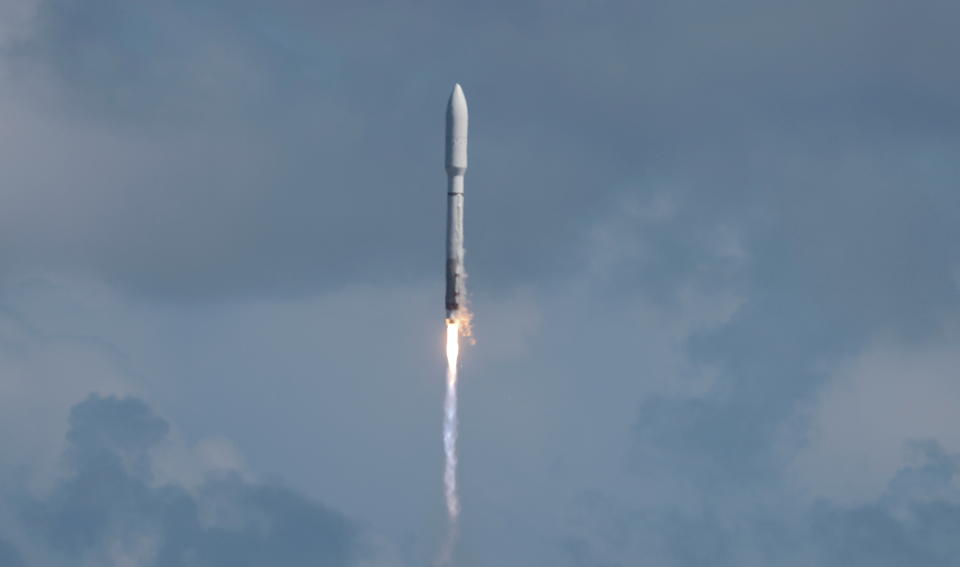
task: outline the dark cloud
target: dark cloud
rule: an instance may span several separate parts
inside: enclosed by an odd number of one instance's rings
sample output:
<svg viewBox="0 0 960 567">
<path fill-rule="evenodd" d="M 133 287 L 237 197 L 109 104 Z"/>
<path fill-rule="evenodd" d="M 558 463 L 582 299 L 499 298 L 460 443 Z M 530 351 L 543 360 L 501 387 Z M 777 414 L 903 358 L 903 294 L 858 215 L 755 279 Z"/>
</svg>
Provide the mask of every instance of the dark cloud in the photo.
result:
<svg viewBox="0 0 960 567">
<path fill-rule="evenodd" d="M 67 454 L 68 474 L 45 499 L 23 504 L 22 518 L 28 533 L 62 557 L 79 562 L 118 564 L 123 556 L 139 565 L 174 566 L 201 565 L 352 565 L 360 554 L 358 529 L 341 515 L 293 490 L 276 485 L 249 483 L 234 473 L 212 475 L 194 490 L 172 483 L 156 484 L 150 467 L 149 452 L 166 436 L 168 425 L 138 399 L 93 396 L 75 406 L 71 412 Z"/>
<path fill-rule="evenodd" d="M 73 249 L 68 261 L 51 250 L 7 250 L 16 259 L 98 272 L 135 289 L 189 297 L 241 291 L 310 291 L 363 282 L 425 278 L 435 270 L 443 218 L 440 162 L 443 100 L 453 80 L 465 82 L 473 112 L 469 255 L 477 283 L 489 287 L 546 279 L 578 268 L 576 245 L 586 229 L 623 196 L 654 194 L 662 181 L 672 193 L 685 183 L 694 227 L 749 223 L 759 212 L 768 220 L 750 238 L 776 240 L 771 256 L 792 258 L 797 271 L 815 273 L 854 255 L 870 266 L 882 261 L 870 252 L 882 249 L 907 266 L 937 233 L 924 230 L 876 246 L 855 236 L 893 225 L 900 195 L 921 193 L 925 201 L 946 211 L 954 197 L 934 189 L 949 171 L 920 170 L 903 182 L 871 167 L 875 161 L 896 170 L 929 153 L 923 142 L 938 143 L 948 163 L 955 151 L 957 83 L 948 69 L 958 40 L 947 26 L 956 7 L 939 1 L 911 11 L 853 1 L 794 4 L 744 1 L 713 8 L 693 2 L 604 3 L 589 9 L 576 3 L 529 3 L 483 8 L 445 2 L 413 5 L 276 3 L 268 12 L 255 2 L 125 3 L 113 0 L 40 2 L 33 35 L 12 47 L 8 61 L 42 84 L 29 92 L 45 115 L 95 126 L 115 143 L 134 148 L 128 156 L 98 145 L 85 148 L 98 171 L 62 179 L 78 197 L 104 186 L 116 188 L 76 233 L 53 244 Z M 652 267 L 667 275 L 697 260 L 682 255 Z M 780 279 L 791 275 L 777 261 L 757 267 Z M 843 243 L 829 258 L 821 242 Z M 794 214 L 803 213 L 809 222 L 793 225 Z"/>
</svg>

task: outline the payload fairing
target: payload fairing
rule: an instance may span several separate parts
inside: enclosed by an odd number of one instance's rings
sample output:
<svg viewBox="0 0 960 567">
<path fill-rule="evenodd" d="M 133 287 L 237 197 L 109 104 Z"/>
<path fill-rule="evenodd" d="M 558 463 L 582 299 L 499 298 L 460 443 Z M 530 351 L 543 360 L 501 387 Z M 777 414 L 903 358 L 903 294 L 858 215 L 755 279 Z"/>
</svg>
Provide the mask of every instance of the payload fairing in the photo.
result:
<svg viewBox="0 0 960 567">
<path fill-rule="evenodd" d="M 449 98 L 446 116 L 446 140 L 445 165 L 448 178 L 448 201 L 446 259 L 446 292 L 445 297 L 447 320 L 456 320 L 460 314 L 465 302 L 465 280 L 463 234 L 464 188 L 464 178 L 467 167 L 468 111 L 465 97 L 459 84 L 456 84 Z"/>
</svg>

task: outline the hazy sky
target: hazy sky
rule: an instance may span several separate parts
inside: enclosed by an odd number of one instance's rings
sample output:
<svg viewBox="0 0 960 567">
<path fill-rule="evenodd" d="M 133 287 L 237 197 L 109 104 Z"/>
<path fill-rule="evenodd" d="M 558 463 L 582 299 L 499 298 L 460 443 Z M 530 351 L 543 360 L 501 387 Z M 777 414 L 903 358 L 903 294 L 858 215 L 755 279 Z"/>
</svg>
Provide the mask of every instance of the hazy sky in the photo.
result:
<svg viewBox="0 0 960 567">
<path fill-rule="evenodd" d="M 827 567 L 960 565 L 960 73 L 960 5 L 950 0 L 666 1 L 321 2 L 302 0 L 0 0 L 0 565 L 14 567 L 429 566 L 444 535 L 441 440 L 444 222 L 443 117 L 452 83 L 463 84 L 471 111 L 470 167 L 466 184 L 466 248 L 477 343 L 464 351 L 461 384 L 462 535 L 456 567 Z"/>
</svg>

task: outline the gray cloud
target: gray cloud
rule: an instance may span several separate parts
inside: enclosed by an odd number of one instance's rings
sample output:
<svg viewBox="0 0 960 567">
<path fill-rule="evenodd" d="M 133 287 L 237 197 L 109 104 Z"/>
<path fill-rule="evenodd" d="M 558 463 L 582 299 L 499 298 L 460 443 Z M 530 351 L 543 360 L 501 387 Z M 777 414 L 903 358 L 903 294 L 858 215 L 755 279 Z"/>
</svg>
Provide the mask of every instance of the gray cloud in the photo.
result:
<svg viewBox="0 0 960 567">
<path fill-rule="evenodd" d="M 960 470 L 958 456 L 945 453 L 936 443 L 928 441 L 914 445 L 918 463 L 903 469 L 892 479 L 885 493 L 877 502 L 847 509 L 838 509 L 821 505 L 814 514 L 813 537 L 821 541 L 820 564 L 831 565 L 952 565 L 960 554 L 960 547 L 954 535 L 960 523 L 960 495 L 957 491 L 956 483 Z"/>
<path fill-rule="evenodd" d="M 365 282 L 427 278 L 439 252 L 432 247 L 442 229 L 442 200 L 425 188 L 443 184 L 438 161 L 443 99 L 452 80 L 464 80 L 474 104 L 473 168 L 471 174 L 471 265 L 478 281 L 490 287 L 539 279 L 577 269 L 573 249 L 586 228 L 623 195 L 650 193 L 659 176 L 675 190 L 684 183 L 694 226 L 741 225 L 765 214 L 754 238 L 774 238 L 772 256 L 797 258 L 822 245 L 810 239 L 843 240 L 870 265 L 870 243 L 850 240 L 850 215 L 889 227 L 904 187 L 870 164 L 914 165 L 933 140 L 947 165 L 955 151 L 952 102 L 958 86 L 946 69 L 957 38 L 943 24 L 955 8 L 942 3 L 904 12 L 888 2 L 882 9 L 856 1 L 804 4 L 741 2 L 719 10 L 694 3 L 607 3 L 589 10 L 573 2 L 480 8 L 461 5 L 311 5 L 284 1 L 265 13 L 255 3 L 183 2 L 131 5 L 109 0 L 86 3 L 46 0 L 38 8 L 31 35 L 12 45 L 7 61 L 25 86 L 7 102 L 98 130 L 102 140 L 76 140 L 95 170 L 67 164 L 61 179 L 39 180 L 36 172 L 25 172 L 23 182 L 57 196 L 51 185 L 70 184 L 69 200 L 97 198 L 98 207 L 71 232 L 40 247 L 6 252 L 19 261 L 94 271 L 130 287 L 183 297 L 252 290 L 307 291 Z M 776 217 L 787 210 L 816 216 L 818 225 L 781 224 Z M 906 262 L 917 241 L 915 236 L 887 247 Z M 693 258 L 680 257 L 657 267 L 668 273 Z M 926 199 L 949 202 L 953 194 L 922 190 Z M 832 203 L 821 213 L 803 203 Z M 792 241 L 793 229 L 807 231 L 805 240 Z M 800 261 L 797 270 L 826 267 Z M 926 173 L 932 183 L 949 170 Z"/>
<path fill-rule="evenodd" d="M 567 538 L 562 545 L 569 565 L 584 566 L 622 565 L 641 555 L 654 564 L 667 566 L 720 565 L 756 566 L 763 565 L 793 566 L 814 564 L 828 566 L 909 565 L 952 565 L 960 553 L 954 534 L 960 518 L 960 495 L 955 484 L 960 472 L 957 455 L 947 454 L 933 441 L 910 443 L 914 462 L 900 470 L 876 499 L 853 506 L 839 506 L 824 500 L 799 509 L 782 500 L 766 501 L 749 497 L 746 503 L 741 493 L 731 500 L 718 492 L 703 499 L 697 509 L 639 510 L 623 506 L 621 502 L 599 498 L 581 499 L 580 510 L 585 519 L 580 532 Z"/>
<path fill-rule="evenodd" d="M 32 540 L 29 546 L 46 545 L 65 564 L 154 565 L 158 566 L 215 565 L 354 565 L 361 552 L 358 528 L 338 513 L 295 491 L 281 486 L 248 482 L 235 473 L 213 474 L 194 489 L 172 483 L 158 484 L 153 477 L 150 453 L 165 436 L 169 426 L 137 398 L 98 397 L 94 394 L 71 410 L 66 457 L 67 475 L 45 498 L 22 503 L 22 521 Z"/>
</svg>

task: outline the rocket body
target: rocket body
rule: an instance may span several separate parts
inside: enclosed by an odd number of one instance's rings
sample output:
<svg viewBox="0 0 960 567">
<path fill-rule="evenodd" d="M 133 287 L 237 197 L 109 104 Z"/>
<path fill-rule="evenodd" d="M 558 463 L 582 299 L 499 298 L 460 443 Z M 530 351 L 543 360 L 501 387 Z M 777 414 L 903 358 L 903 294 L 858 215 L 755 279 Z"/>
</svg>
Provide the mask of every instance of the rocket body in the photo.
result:
<svg viewBox="0 0 960 567">
<path fill-rule="evenodd" d="M 468 115 L 466 100 L 460 85 L 456 83 L 448 103 L 446 117 L 446 140 L 445 165 L 448 179 L 447 201 L 448 205 L 446 241 L 446 288 L 445 299 L 447 319 L 456 319 L 465 302 L 465 279 L 463 233 L 464 191 L 464 178 L 467 167 L 467 149 Z"/>
</svg>

